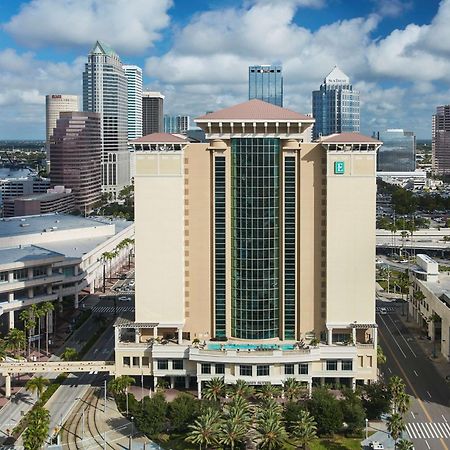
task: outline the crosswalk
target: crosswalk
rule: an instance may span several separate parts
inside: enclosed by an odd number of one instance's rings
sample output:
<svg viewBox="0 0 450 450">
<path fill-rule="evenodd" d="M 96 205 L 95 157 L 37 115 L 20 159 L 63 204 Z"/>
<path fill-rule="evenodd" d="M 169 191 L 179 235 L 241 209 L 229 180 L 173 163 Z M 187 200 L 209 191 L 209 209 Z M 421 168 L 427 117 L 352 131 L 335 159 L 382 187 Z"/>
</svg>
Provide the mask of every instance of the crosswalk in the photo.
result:
<svg viewBox="0 0 450 450">
<path fill-rule="evenodd" d="M 435 423 L 420 422 L 420 423 L 411 422 L 406 424 L 406 430 L 409 437 L 413 439 L 417 439 L 450 438 L 450 426 L 447 422 Z"/>
<path fill-rule="evenodd" d="M 115 311 L 115 310 L 114 306 L 94 306 L 91 310 L 95 313 L 114 313 Z M 132 306 L 117 306 L 116 312 L 129 312 L 134 311 L 134 307 Z"/>
</svg>

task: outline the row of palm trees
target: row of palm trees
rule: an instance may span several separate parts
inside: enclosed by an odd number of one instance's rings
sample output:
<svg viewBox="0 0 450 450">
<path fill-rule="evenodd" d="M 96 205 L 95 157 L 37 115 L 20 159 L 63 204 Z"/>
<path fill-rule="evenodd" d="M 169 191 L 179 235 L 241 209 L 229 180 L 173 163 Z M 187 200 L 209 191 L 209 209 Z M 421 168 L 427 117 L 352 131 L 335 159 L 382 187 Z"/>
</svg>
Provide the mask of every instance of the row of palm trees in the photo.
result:
<svg viewBox="0 0 450 450">
<path fill-rule="evenodd" d="M 113 249 L 115 250 L 104 252 L 102 255 L 102 257 L 105 262 L 109 260 L 109 272 L 108 270 L 109 275 L 111 275 L 112 269 L 111 265 L 113 260 L 120 254 L 121 250 L 130 246 L 134 245 L 134 239 L 128 238 L 127 238 L 123 240 Z"/>
<path fill-rule="evenodd" d="M 286 430 L 283 420 L 283 407 L 273 398 L 265 398 L 260 405 L 251 404 L 248 400 L 240 395 L 235 395 L 231 401 L 224 405 L 221 412 L 213 408 L 208 408 L 194 423 L 189 426 L 190 431 L 186 437 L 186 441 L 198 445 L 200 449 L 221 445 L 226 448 L 235 449 L 245 444 L 247 449 L 252 441 L 261 449 L 271 450 L 280 448 L 287 442 L 303 448 L 316 438 L 316 422 L 307 410 L 300 411 L 298 420 L 292 424 L 290 433 Z"/>
</svg>

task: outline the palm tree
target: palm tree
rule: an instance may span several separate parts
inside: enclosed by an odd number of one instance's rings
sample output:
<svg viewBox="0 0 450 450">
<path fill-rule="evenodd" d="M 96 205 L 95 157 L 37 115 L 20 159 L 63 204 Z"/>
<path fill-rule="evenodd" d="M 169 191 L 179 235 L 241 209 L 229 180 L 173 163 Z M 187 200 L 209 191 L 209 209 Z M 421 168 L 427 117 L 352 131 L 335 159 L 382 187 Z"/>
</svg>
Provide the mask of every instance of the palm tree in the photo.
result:
<svg viewBox="0 0 450 450">
<path fill-rule="evenodd" d="M 36 376 L 27 381 L 26 386 L 25 384 L 26 389 L 30 391 L 34 394 L 36 392 L 39 400 L 44 390 L 49 384 L 49 380 L 41 376 Z"/>
<path fill-rule="evenodd" d="M 387 360 L 382 348 L 380 345 L 377 345 L 377 366 L 380 366 L 385 364 Z"/>
<path fill-rule="evenodd" d="M 263 418 L 258 419 L 256 425 L 255 429 L 256 437 L 256 441 L 258 444 L 258 448 L 262 449 L 273 450 L 277 449 L 283 446 L 287 439 L 287 433 L 281 420 L 273 417 L 267 419 Z"/>
<path fill-rule="evenodd" d="M 16 328 L 11 328 L 6 336 L 6 340 L 7 346 L 13 353 L 16 359 L 22 348 L 25 348 L 26 344 L 26 336 L 24 331 Z"/>
<path fill-rule="evenodd" d="M 69 347 L 67 347 L 61 355 L 61 359 L 64 361 L 76 361 L 78 358 L 78 353 L 75 348 Z"/>
<path fill-rule="evenodd" d="M 253 394 L 254 390 L 252 386 L 251 386 L 245 381 L 241 379 L 238 379 L 236 383 L 237 384 L 232 385 L 230 390 L 230 394 L 233 396 L 240 396 L 244 398 L 250 398 Z"/>
<path fill-rule="evenodd" d="M 399 450 L 413 450 L 414 448 L 413 443 L 408 440 L 404 439 L 400 439 L 396 444 L 396 449 Z"/>
<path fill-rule="evenodd" d="M 394 407 L 395 408 L 395 412 L 397 412 L 401 414 L 405 414 L 408 410 L 410 405 L 410 399 L 409 395 L 405 392 L 404 391 L 397 395 L 397 396 Z"/>
<path fill-rule="evenodd" d="M 225 408 L 224 412 L 225 414 L 225 418 L 228 419 L 235 420 L 241 423 L 249 425 L 251 421 L 250 412 L 250 405 L 248 401 L 244 398 L 240 396 L 236 396 Z"/>
<path fill-rule="evenodd" d="M 316 432 L 317 428 L 315 419 L 310 414 L 308 411 L 302 410 L 299 414 L 299 418 L 294 424 L 292 432 L 294 436 L 301 448 L 305 448 L 312 440 L 316 438 Z"/>
<path fill-rule="evenodd" d="M 2 341 L 0 343 L 0 361 L 2 361 L 6 358 L 7 354 L 7 343 L 6 343 Z"/>
<path fill-rule="evenodd" d="M 189 426 L 190 430 L 185 440 L 194 444 L 199 445 L 199 449 L 201 450 L 203 446 L 207 447 L 216 443 L 219 437 L 219 433 L 221 424 L 219 412 L 211 409 L 209 409 Z"/>
<path fill-rule="evenodd" d="M 24 327 L 28 336 L 28 357 L 30 356 L 31 346 L 31 331 L 34 327 L 36 322 L 35 321 L 35 317 L 33 314 L 31 309 L 26 309 L 21 311 L 19 315 L 19 320 L 23 321 Z"/>
<path fill-rule="evenodd" d="M 34 311 L 35 316 L 38 320 L 38 332 L 37 330 L 38 338 L 38 352 L 40 356 L 41 348 L 41 318 L 46 314 L 43 308 L 36 305 L 36 307 Z"/>
<path fill-rule="evenodd" d="M 42 447 L 45 442 L 48 435 L 50 422 L 50 415 L 49 411 L 42 407 L 39 406 L 32 409 L 28 418 L 28 425 L 23 434 L 23 442 L 25 450 L 34 450 L 42 448 Z"/>
<path fill-rule="evenodd" d="M 159 378 L 157 382 L 156 389 L 157 391 L 161 391 L 164 392 L 169 386 L 169 384 L 167 380 L 163 378 Z"/>
<path fill-rule="evenodd" d="M 124 395 L 126 394 L 129 387 L 135 382 L 134 378 L 127 375 L 123 375 L 109 381 L 108 386 L 108 390 L 115 396 L 120 395 Z"/>
<path fill-rule="evenodd" d="M 248 427 L 247 424 L 233 418 L 231 418 L 222 423 L 219 428 L 219 443 L 223 444 L 231 448 L 232 450 L 235 449 L 236 445 L 242 442 L 245 438 L 248 431 Z"/>
<path fill-rule="evenodd" d="M 202 393 L 203 397 L 207 400 L 215 401 L 219 401 L 225 396 L 226 388 L 223 377 L 214 377 L 206 383 L 205 387 Z"/>
<path fill-rule="evenodd" d="M 387 423 L 387 428 L 393 440 L 396 441 L 400 437 L 402 432 L 406 429 L 404 422 L 404 421 L 401 415 L 397 413 L 394 413 L 388 418 Z"/>
<path fill-rule="evenodd" d="M 283 389 L 285 397 L 290 401 L 293 401 L 297 399 L 301 394 L 303 390 L 303 389 L 299 381 L 298 381 L 294 378 L 289 378 L 283 382 Z"/>
<path fill-rule="evenodd" d="M 399 377 L 398 376 L 394 376 L 390 378 L 388 386 L 391 394 L 393 411 L 394 413 L 397 412 L 397 406 L 399 397 L 405 392 L 405 384 L 403 380 Z"/>
<path fill-rule="evenodd" d="M 271 384 L 264 384 L 257 390 L 256 397 L 260 399 L 272 398 L 276 398 L 279 397 L 280 393 L 280 389 L 278 386 Z"/>
<path fill-rule="evenodd" d="M 50 311 L 51 313 L 54 309 L 54 305 L 50 302 L 44 302 L 41 306 L 41 311 L 45 314 L 46 318 L 46 350 L 47 356 L 49 353 L 49 319 Z"/>
</svg>

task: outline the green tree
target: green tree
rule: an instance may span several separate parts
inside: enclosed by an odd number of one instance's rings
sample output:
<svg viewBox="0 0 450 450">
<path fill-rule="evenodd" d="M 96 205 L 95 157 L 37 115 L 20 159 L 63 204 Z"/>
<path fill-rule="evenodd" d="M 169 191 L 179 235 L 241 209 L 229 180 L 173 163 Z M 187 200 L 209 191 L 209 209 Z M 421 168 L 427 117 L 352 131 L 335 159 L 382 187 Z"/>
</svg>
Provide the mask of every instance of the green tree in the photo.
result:
<svg viewBox="0 0 450 450">
<path fill-rule="evenodd" d="M 55 310 L 54 309 L 54 305 L 50 302 L 44 302 L 41 306 L 41 311 L 45 314 L 46 320 L 46 352 L 48 355 L 49 351 L 49 338 L 50 318 L 50 313 Z"/>
<path fill-rule="evenodd" d="M 44 408 L 36 405 L 29 413 L 27 427 L 23 434 L 23 444 L 25 450 L 39 450 L 44 444 L 48 435 L 50 422 L 50 412 Z"/>
<path fill-rule="evenodd" d="M 385 364 L 387 360 L 382 348 L 380 345 L 377 345 L 377 365 L 378 367 Z"/>
<path fill-rule="evenodd" d="M 219 401 L 225 396 L 226 390 L 226 386 L 224 382 L 224 377 L 214 377 L 206 383 L 205 387 L 202 391 L 202 395 L 206 400 Z"/>
<path fill-rule="evenodd" d="M 236 446 L 243 442 L 248 432 L 248 424 L 240 421 L 234 418 L 230 418 L 221 423 L 218 433 L 218 442 L 225 445 L 233 450 L 237 447 Z"/>
<path fill-rule="evenodd" d="M 329 435 L 335 433 L 341 429 L 343 422 L 343 415 L 338 401 L 326 388 L 318 388 L 313 391 L 312 397 L 308 402 L 308 409 L 317 422 L 317 430 L 319 435 Z"/>
<path fill-rule="evenodd" d="M 305 405 L 301 403 L 293 402 L 286 402 L 283 412 L 283 417 L 288 431 L 292 431 L 293 427 L 298 420 L 300 420 L 301 413 L 306 409 Z"/>
<path fill-rule="evenodd" d="M 298 381 L 294 378 L 289 378 L 283 382 L 283 391 L 285 396 L 288 401 L 293 401 L 298 399 L 303 392 L 304 390 L 301 385 L 299 381 Z"/>
<path fill-rule="evenodd" d="M 15 358 L 17 358 L 21 350 L 25 348 L 26 344 L 26 336 L 24 331 L 16 328 L 11 328 L 6 336 L 6 342 L 7 348 L 13 352 Z"/>
<path fill-rule="evenodd" d="M 126 375 L 123 375 L 116 378 L 110 380 L 108 384 L 108 391 L 115 396 L 120 395 L 125 395 L 125 394 L 130 386 L 135 382 L 135 379 L 131 377 Z"/>
<path fill-rule="evenodd" d="M 168 406 L 163 393 L 157 391 L 151 398 L 145 397 L 142 402 L 142 413 L 136 417 L 136 423 L 140 431 L 141 431 L 149 436 L 156 436 L 167 429 L 167 423 L 166 419 L 168 411 Z"/>
<path fill-rule="evenodd" d="M 32 392 L 33 393 L 37 393 L 38 398 L 40 398 L 42 394 L 45 389 L 49 384 L 49 380 L 41 376 L 36 376 L 27 381 L 26 386 L 25 384 L 26 389 Z"/>
<path fill-rule="evenodd" d="M 210 409 L 199 417 L 193 424 L 189 425 L 190 430 L 185 439 L 188 442 L 198 445 L 200 450 L 203 448 L 207 448 L 212 445 L 218 442 L 221 423 L 221 419 L 218 411 Z"/>
<path fill-rule="evenodd" d="M 256 436 L 255 441 L 260 449 L 274 450 L 281 448 L 286 443 L 288 436 L 281 419 L 273 417 L 268 418 L 260 417 L 257 421 L 255 427 L 255 434 Z"/>
<path fill-rule="evenodd" d="M 271 384 L 265 384 L 258 388 L 256 393 L 255 396 L 260 399 L 271 398 L 275 398 L 279 397 L 281 393 L 280 390 L 279 386 L 278 386 Z"/>
<path fill-rule="evenodd" d="M 392 401 L 392 409 L 394 413 L 399 412 L 399 405 L 401 409 L 404 404 L 406 407 L 406 411 L 409 404 L 409 397 L 407 401 L 405 398 L 405 389 L 406 387 L 404 382 L 401 378 L 397 376 L 392 376 L 389 380 L 388 386 Z"/>
<path fill-rule="evenodd" d="M 181 393 L 169 404 L 168 413 L 168 417 L 170 421 L 172 429 L 178 432 L 184 432 L 188 430 L 188 425 L 192 423 L 199 414 L 200 408 L 200 402 L 190 395 L 189 394 Z"/>
<path fill-rule="evenodd" d="M 250 405 L 248 401 L 243 397 L 239 396 L 235 396 L 232 401 L 228 403 L 224 409 L 225 418 L 239 421 L 241 423 L 250 424 L 251 419 L 250 418 Z"/>
<path fill-rule="evenodd" d="M 362 394 L 362 403 L 365 410 L 368 419 L 379 419 L 381 415 L 390 412 L 390 407 L 391 397 L 388 386 L 382 382 L 376 382 L 369 385 L 365 385 Z"/>
<path fill-rule="evenodd" d="M 61 355 L 61 359 L 64 361 L 74 361 L 78 360 L 78 353 L 75 348 L 69 347 L 67 347 Z"/>
<path fill-rule="evenodd" d="M 406 429 L 405 424 L 403 418 L 400 414 L 396 413 L 394 413 L 388 418 L 387 423 L 387 429 L 391 436 L 394 441 L 397 441 L 401 435 L 402 432 Z"/>
<path fill-rule="evenodd" d="M 21 311 L 19 315 L 19 319 L 23 322 L 25 330 L 27 334 L 28 340 L 28 357 L 30 356 L 31 348 L 31 332 L 34 327 L 35 327 L 36 323 L 35 315 L 33 314 L 33 310 L 31 309 L 25 309 Z"/>
<path fill-rule="evenodd" d="M 347 433 L 355 435 L 360 433 L 364 426 L 366 414 L 364 409 L 360 397 L 356 393 L 349 389 L 344 391 L 344 399 L 340 403 L 341 408 L 343 415 L 343 419 L 347 426 Z"/>
<path fill-rule="evenodd" d="M 235 384 L 231 386 L 230 393 L 233 396 L 240 396 L 246 398 L 250 398 L 253 394 L 255 389 L 251 386 L 245 381 L 239 378 Z"/>
<path fill-rule="evenodd" d="M 399 450 L 413 450 L 414 448 L 414 446 L 412 442 L 408 440 L 404 439 L 400 439 L 396 444 L 396 449 Z"/>
<path fill-rule="evenodd" d="M 309 443 L 316 438 L 316 432 L 317 428 L 315 419 L 310 414 L 308 411 L 303 410 L 300 411 L 298 420 L 294 424 L 292 431 L 292 433 L 298 444 L 301 448 L 305 448 Z"/>
</svg>

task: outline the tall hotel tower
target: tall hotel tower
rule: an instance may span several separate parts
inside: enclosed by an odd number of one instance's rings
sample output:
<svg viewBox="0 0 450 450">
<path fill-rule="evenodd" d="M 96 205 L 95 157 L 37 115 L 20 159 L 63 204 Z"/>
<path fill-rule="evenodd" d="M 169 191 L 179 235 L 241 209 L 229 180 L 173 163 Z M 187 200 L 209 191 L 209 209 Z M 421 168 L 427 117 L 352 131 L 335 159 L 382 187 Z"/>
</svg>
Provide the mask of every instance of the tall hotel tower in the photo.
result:
<svg viewBox="0 0 450 450">
<path fill-rule="evenodd" d="M 242 378 L 252 384 L 279 384 L 292 376 L 310 387 L 326 383 L 338 383 L 350 386 L 376 379 L 377 326 L 375 322 L 375 230 L 376 154 L 381 142 L 355 133 L 333 135 L 314 143 L 303 142 L 315 120 L 310 117 L 258 100 L 250 101 L 197 118 L 196 123 L 206 134 L 207 143 L 194 143 L 170 134 L 149 135 L 136 141 L 135 209 L 136 213 L 136 320 L 118 319 L 116 323 L 116 374 L 143 375 L 168 378 L 172 384 L 196 382 L 201 397 L 202 383 L 216 376 L 224 377 L 226 384 Z"/>
<path fill-rule="evenodd" d="M 249 100 L 255 99 L 259 99 L 278 106 L 283 106 L 283 86 L 282 65 L 257 65 L 249 67 Z"/>
<path fill-rule="evenodd" d="M 142 95 L 142 112 L 143 132 L 143 136 L 150 134 L 164 132 L 163 110 L 165 97 L 159 92 L 144 91 Z"/>
<path fill-rule="evenodd" d="M 327 136 L 335 133 L 356 132 L 360 132 L 360 112 L 359 91 L 354 90 L 352 85 L 348 76 L 336 66 L 334 68 L 325 79 L 319 90 L 312 92 L 312 106 L 315 123 L 313 131 L 313 138 L 316 139 L 320 136 Z"/>
<path fill-rule="evenodd" d="M 443 105 L 436 108 L 436 112 L 432 117 L 432 167 L 434 172 L 438 174 L 446 174 L 450 173 L 450 105 Z"/>
<path fill-rule="evenodd" d="M 142 137 L 143 133 L 142 115 L 142 92 L 143 88 L 142 75 L 142 70 L 140 67 L 133 65 L 124 65 L 125 74 L 127 79 L 127 94 L 128 102 L 127 100 L 128 108 L 127 114 L 128 122 L 128 140 L 136 139 Z"/>
<path fill-rule="evenodd" d="M 97 41 L 90 53 L 83 74 L 83 111 L 102 113 L 102 139 L 103 143 L 102 160 L 102 188 L 104 192 L 110 193 L 115 197 L 121 189 L 130 183 L 130 168 L 127 135 L 127 79 L 121 62 L 118 55 L 108 46 Z"/>
</svg>

